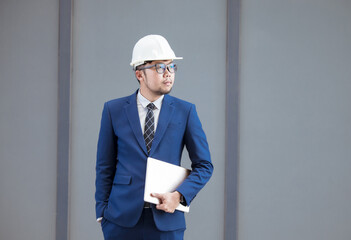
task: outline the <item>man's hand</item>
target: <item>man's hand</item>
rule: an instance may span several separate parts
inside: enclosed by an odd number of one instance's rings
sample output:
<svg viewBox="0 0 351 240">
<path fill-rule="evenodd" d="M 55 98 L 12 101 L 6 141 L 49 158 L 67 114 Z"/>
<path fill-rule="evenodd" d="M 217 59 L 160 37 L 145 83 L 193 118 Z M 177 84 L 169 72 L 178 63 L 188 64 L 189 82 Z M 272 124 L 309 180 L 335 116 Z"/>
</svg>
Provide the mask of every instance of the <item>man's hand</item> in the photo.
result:
<svg viewBox="0 0 351 240">
<path fill-rule="evenodd" d="M 174 213 L 175 210 L 178 205 L 179 205 L 180 201 L 181 194 L 177 191 L 170 193 L 158 194 L 160 193 L 151 193 L 151 196 L 154 197 L 158 198 L 160 200 L 160 204 L 157 204 L 156 207 L 158 210 L 162 210 L 168 213 Z"/>
</svg>

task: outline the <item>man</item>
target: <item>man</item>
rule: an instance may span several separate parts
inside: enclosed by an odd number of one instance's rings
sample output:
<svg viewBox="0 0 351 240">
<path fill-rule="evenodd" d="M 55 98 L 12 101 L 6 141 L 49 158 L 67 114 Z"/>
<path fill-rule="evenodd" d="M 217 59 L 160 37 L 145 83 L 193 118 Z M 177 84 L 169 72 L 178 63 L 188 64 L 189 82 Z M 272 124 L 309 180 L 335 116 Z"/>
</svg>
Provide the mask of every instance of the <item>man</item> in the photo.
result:
<svg viewBox="0 0 351 240">
<path fill-rule="evenodd" d="M 109 101 L 105 103 L 102 115 L 101 126 L 98 143 L 96 169 L 96 215 L 101 224 L 105 240 L 152 240 L 163 239 L 178 240 L 183 239 L 184 232 L 186 227 L 184 213 L 174 209 L 180 204 L 189 205 L 196 195 L 211 177 L 213 169 L 206 137 L 204 133 L 194 105 L 174 97 L 168 95 L 172 88 L 177 67 L 173 60 L 182 58 L 176 56 L 164 37 L 157 35 L 148 35 L 139 40 L 134 46 L 131 65 L 135 71 L 135 75 L 140 85 L 139 89 L 130 96 Z M 147 158 L 152 157 L 179 166 L 184 145 L 187 149 L 192 163 L 192 172 L 180 186 L 174 192 L 166 193 L 153 193 L 152 196 L 160 199 L 160 204 L 156 205 L 144 203 L 144 188 Z"/>
</svg>

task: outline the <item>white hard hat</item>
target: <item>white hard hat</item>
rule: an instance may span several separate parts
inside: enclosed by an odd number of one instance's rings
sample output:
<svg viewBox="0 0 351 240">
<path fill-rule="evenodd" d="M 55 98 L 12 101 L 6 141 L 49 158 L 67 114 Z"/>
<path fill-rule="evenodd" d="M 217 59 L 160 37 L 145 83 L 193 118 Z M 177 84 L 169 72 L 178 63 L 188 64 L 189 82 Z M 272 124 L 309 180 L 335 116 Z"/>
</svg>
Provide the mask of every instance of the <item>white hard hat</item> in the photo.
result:
<svg viewBox="0 0 351 240">
<path fill-rule="evenodd" d="M 132 59 L 130 65 L 135 69 L 136 67 L 145 63 L 145 61 L 164 60 L 184 59 L 181 57 L 176 57 L 167 40 L 163 37 L 159 35 L 147 35 L 139 40 L 135 45 L 133 50 Z"/>
</svg>

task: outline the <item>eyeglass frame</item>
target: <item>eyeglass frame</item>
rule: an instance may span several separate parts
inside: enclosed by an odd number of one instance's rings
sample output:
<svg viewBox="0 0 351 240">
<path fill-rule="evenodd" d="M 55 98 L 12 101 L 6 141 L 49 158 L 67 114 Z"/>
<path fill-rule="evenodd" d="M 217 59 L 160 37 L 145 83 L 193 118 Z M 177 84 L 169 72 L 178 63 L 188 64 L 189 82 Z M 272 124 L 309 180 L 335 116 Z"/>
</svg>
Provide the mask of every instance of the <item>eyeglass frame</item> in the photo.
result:
<svg viewBox="0 0 351 240">
<path fill-rule="evenodd" d="M 155 67 L 156 72 L 160 74 L 164 74 L 166 70 L 166 69 L 171 73 L 175 73 L 177 70 L 177 66 L 176 64 L 172 62 L 167 65 L 163 63 L 157 63 L 153 65 L 149 66 L 142 67 L 137 69 L 137 70 L 141 70 L 148 69 Z M 174 72 L 170 71 L 169 65 L 170 65 L 173 64 L 174 66 L 173 71 Z M 165 65 L 165 68 L 161 67 L 160 68 L 156 68 L 157 65 Z M 158 69 L 163 69 L 163 72 L 158 72 Z"/>
</svg>

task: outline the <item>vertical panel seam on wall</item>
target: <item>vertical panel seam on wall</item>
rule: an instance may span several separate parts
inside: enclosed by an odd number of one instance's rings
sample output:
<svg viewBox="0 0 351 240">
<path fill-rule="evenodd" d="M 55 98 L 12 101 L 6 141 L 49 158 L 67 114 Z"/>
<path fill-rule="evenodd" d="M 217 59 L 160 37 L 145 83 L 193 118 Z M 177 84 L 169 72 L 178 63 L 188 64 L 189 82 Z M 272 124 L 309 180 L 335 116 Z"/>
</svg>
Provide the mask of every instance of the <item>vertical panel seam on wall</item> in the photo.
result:
<svg viewBox="0 0 351 240">
<path fill-rule="evenodd" d="M 237 240 L 237 202 L 238 180 L 239 143 L 239 52 L 240 6 L 241 0 L 227 0 L 227 47 L 226 51 L 227 55 L 226 68 L 226 125 L 225 176 L 225 217 L 224 236 L 225 240 Z"/>
<path fill-rule="evenodd" d="M 68 196 L 69 186 L 68 182 L 69 178 L 69 165 L 70 143 L 70 97 L 71 75 L 71 32 L 72 0 L 59 0 L 59 39 L 58 60 L 59 64 L 58 69 L 58 126 L 57 167 L 57 174 L 56 219 L 56 240 L 68 240 L 68 224 L 69 220 L 68 215 Z"/>
</svg>

